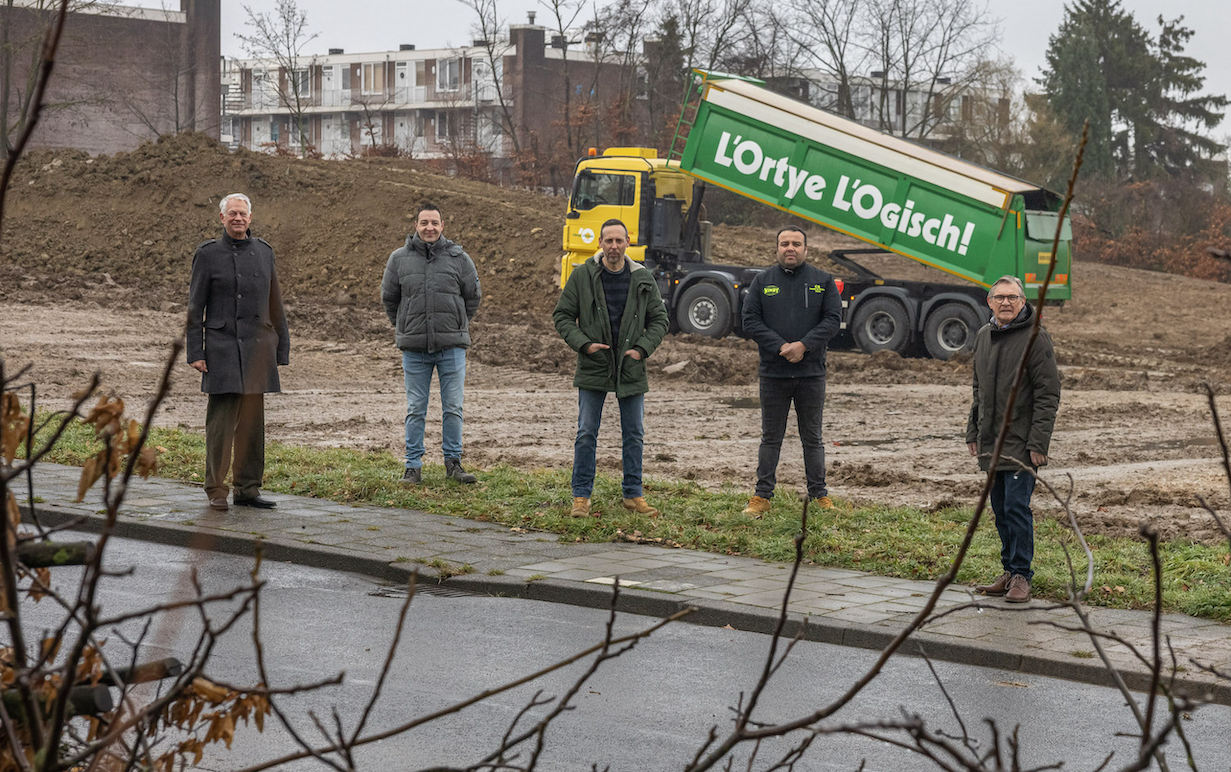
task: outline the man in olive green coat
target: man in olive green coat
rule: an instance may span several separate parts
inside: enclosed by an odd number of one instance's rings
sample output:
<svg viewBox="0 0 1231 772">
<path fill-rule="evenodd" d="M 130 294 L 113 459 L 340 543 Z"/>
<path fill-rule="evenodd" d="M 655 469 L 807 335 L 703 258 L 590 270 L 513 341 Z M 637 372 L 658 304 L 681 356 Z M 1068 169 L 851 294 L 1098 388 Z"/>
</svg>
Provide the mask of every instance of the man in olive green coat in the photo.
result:
<svg viewBox="0 0 1231 772">
<path fill-rule="evenodd" d="M 1050 441 L 1060 400 L 1060 381 L 1049 333 L 1040 328 L 1017 396 L 990 497 L 1000 542 L 1003 574 L 989 584 L 975 586 L 977 590 L 987 595 L 1004 596 L 1008 602 L 1022 603 L 1030 600 L 1033 550 L 1033 515 L 1029 504 L 1035 484 L 1034 471 L 1047 463 Z M 993 283 L 986 300 L 992 311 L 991 321 L 977 332 L 973 352 L 973 398 L 966 434 L 969 453 L 979 457 L 980 468 L 987 472 L 997 435 L 1004 420 L 1008 399 L 1034 324 L 1034 310 L 1025 300 L 1023 287 L 1017 277 L 1005 276 Z"/>
<path fill-rule="evenodd" d="M 644 440 L 644 395 L 648 390 L 646 360 L 660 344 L 668 328 L 668 317 L 656 284 L 648 269 L 625 257 L 628 241 L 628 229 L 619 219 L 605 221 L 600 231 L 600 253 L 572 271 L 552 316 L 557 331 L 578 355 L 574 384 L 579 390 L 579 412 L 572 481 L 574 517 L 589 516 L 596 464 L 596 443 L 606 394 L 614 391 L 620 408 L 623 470 L 622 492 L 624 508 L 654 517 L 659 512 L 645 501 L 642 486 L 642 455 Z"/>
</svg>

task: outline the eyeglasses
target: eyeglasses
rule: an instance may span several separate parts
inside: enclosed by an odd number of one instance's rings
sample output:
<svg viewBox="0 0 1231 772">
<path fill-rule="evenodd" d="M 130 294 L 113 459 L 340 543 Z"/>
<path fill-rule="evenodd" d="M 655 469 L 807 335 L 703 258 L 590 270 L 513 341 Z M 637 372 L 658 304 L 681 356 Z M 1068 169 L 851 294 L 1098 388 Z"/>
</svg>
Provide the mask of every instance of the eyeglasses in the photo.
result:
<svg viewBox="0 0 1231 772">
<path fill-rule="evenodd" d="M 1015 303 L 1024 298 L 1019 295 L 1001 295 L 999 294 L 991 296 L 991 299 L 998 304 L 1009 303 Z"/>
</svg>

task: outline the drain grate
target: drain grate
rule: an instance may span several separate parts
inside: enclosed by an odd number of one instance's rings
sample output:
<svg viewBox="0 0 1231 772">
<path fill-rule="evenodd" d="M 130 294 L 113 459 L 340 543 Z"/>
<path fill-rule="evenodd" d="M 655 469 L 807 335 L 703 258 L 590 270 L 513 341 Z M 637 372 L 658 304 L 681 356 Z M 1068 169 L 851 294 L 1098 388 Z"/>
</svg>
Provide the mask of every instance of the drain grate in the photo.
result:
<svg viewBox="0 0 1231 772">
<path fill-rule="evenodd" d="M 416 593 L 441 597 L 451 597 L 455 598 L 468 597 L 487 597 L 482 593 L 430 582 L 423 582 L 416 585 Z M 389 586 L 380 588 L 369 593 L 370 596 L 403 599 L 407 597 L 407 588 L 403 586 Z"/>
</svg>

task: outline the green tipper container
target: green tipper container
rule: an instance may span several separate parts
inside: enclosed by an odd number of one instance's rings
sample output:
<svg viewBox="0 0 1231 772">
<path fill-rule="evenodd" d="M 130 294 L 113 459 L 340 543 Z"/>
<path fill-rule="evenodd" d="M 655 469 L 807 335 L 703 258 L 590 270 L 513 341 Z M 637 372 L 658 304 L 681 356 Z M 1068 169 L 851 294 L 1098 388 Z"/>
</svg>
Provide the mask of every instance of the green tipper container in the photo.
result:
<svg viewBox="0 0 1231 772">
<path fill-rule="evenodd" d="M 1033 300 L 1048 270 L 1061 199 L 1053 192 L 872 129 L 780 95 L 745 80 L 706 80 L 700 105 L 683 150 L 681 168 L 703 180 L 985 286 L 1005 275 L 1019 276 Z M 1055 274 L 1046 300 L 1061 301 L 1071 298 L 1070 227 L 1064 223 Z"/>
</svg>

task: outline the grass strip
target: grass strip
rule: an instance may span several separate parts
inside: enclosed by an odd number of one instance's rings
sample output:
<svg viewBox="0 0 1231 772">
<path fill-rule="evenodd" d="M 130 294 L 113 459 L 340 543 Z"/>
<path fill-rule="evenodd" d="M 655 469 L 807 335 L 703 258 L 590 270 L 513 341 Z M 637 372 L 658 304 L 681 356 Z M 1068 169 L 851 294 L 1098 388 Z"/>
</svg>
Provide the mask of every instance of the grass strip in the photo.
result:
<svg viewBox="0 0 1231 772">
<path fill-rule="evenodd" d="M 686 548 L 786 562 L 793 559 L 793 538 L 798 528 L 801 505 L 788 495 L 776 496 L 774 508 L 760 520 L 740 514 L 749 493 L 729 485 L 714 493 L 688 481 L 646 479 L 646 497 L 664 513 L 653 519 L 622 509 L 619 478 L 599 473 L 592 498 L 596 518 L 571 518 L 570 469 L 522 469 L 501 465 L 478 471 L 478 485 L 459 485 L 445 478 L 442 466 L 426 464 L 421 487 L 400 485 L 403 462 L 389 453 L 300 446 L 271 441 L 266 448 L 265 490 L 344 502 L 413 509 L 557 534 L 561 540 L 585 542 L 655 539 Z M 973 510 L 967 507 L 928 512 L 906 507 L 852 506 L 838 498 L 834 511 L 811 510 L 804 558 L 817 565 L 858 570 L 889 577 L 930 580 L 946 571 Z M 1231 620 L 1231 587 L 1228 548 L 1177 540 L 1161 544 L 1165 610 L 1227 622 Z M 1088 536 L 1097 563 L 1090 603 L 1115 608 L 1148 609 L 1153 595 L 1148 546 L 1134 537 Z M 1069 580 L 1063 548 L 1080 560 L 1080 549 L 1070 528 L 1054 519 L 1036 520 L 1034 594 L 1041 598 L 1067 598 Z M 204 436 L 180 429 L 155 428 L 149 441 L 160 449 L 159 476 L 199 484 L 204 467 Z M 957 578 L 961 585 L 990 580 L 1000 573 L 999 543 L 989 511 Z M 78 466 L 101 449 L 90 428 L 75 422 L 48 458 L 53 462 Z M 1084 579 L 1084 561 L 1078 563 L 1079 579 Z"/>
</svg>

